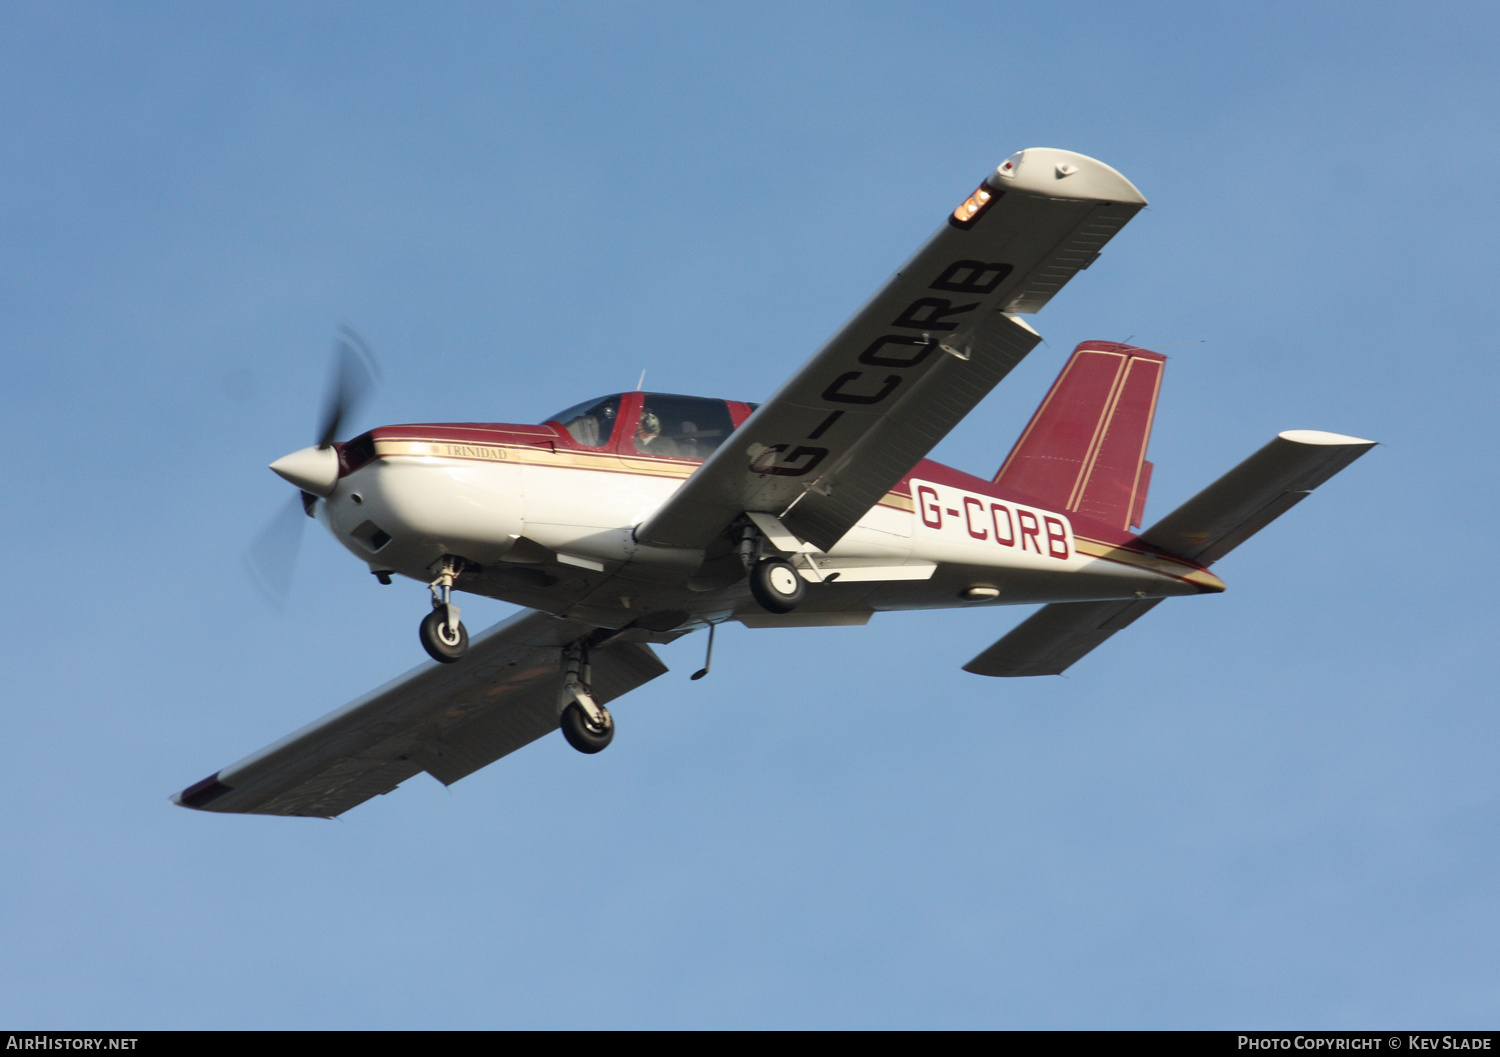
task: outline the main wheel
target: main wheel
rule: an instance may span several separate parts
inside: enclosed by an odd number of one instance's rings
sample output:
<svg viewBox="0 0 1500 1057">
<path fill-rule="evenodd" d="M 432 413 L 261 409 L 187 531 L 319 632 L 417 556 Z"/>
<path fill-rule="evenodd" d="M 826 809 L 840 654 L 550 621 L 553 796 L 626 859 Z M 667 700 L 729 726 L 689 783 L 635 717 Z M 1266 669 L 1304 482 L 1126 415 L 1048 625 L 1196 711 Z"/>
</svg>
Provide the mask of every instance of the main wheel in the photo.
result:
<svg viewBox="0 0 1500 1057">
<path fill-rule="evenodd" d="M 792 612 L 803 599 L 805 592 L 805 582 L 799 573 L 786 561 L 775 558 L 764 558 L 750 569 L 749 582 L 752 595 L 763 608 L 773 613 L 783 614 Z"/>
<path fill-rule="evenodd" d="M 614 735 L 614 724 L 609 711 L 600 707 L 604 720 L 602 727 L 594 724 L 580 705 L 574 703 L 566 707 L 560 719 L 560 727 L 565 738 L 572 747 L 585 754 L 599 753 L 610 744 Z"/>
<path fill-rule="evenodd" d="M 469 643 L 468 633 L 461 621 L 457 623 L 455 634 L 449 630 L 444 609 L 434 609 L 420 623 L 419 634 L 423 647 L 433 659 L 441 663 L 452 663 L 458 661 L 466 651 Z"/>
</svg>

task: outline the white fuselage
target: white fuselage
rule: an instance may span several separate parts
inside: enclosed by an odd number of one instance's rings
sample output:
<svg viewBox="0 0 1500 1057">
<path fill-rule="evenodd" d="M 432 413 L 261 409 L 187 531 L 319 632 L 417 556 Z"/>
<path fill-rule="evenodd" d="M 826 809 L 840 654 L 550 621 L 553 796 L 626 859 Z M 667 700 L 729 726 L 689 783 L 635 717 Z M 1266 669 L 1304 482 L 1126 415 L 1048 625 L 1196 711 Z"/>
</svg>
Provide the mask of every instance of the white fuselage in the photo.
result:
<svg viewBox="0 0 1500 1057">
<path fill-rule="evenodd" d="M 908 497 L 893 491 L 828 552 L 792 556 L 809 585 L 806 599 L 792 615 L 772 616 L 755 605 L 732 556 L 640 545 L 632 530 L 666 501 L 690 472 L 647 459 L 618 458 L 607 470 L 569 463 L 566 454 L 438 444 L 407 446 L 405 451 L 385 453 L 341 479 L 328 497 L 318 503 L 317 514 L 339 542 L 375 570 L 395 573 L 426 583 L 444 556 L 460 555 L 479 570 L 462 576 L 457 588 L 606 627 L 666 625 L 681 629 L 732 618 L 756 626 L 864 623 L 874 611 L 1180 595 L 1223 589 L 1215 577 L 1195 568 L 1075 537 L 1069 517 L 959 487 L 913 478 Z M 701 577 L 715 563 L 729 570 L 718 583 Z"/>
</svg>

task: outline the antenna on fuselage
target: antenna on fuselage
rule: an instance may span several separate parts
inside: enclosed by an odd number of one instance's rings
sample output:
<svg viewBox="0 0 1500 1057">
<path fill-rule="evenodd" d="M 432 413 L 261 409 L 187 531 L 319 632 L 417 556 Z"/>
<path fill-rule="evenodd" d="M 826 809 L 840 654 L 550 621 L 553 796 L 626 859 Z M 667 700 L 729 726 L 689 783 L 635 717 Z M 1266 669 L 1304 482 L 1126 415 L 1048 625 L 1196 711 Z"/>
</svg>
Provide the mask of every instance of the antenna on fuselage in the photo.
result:
<svg viewBox="0 0 1500 1057">
<path fill-rule="evenodd" d="M 636 391 L 638 392 L 643 391 L 644 379 L 646 375 L 646 369 L 643 369 L 639 378 Z"/>
</svg>

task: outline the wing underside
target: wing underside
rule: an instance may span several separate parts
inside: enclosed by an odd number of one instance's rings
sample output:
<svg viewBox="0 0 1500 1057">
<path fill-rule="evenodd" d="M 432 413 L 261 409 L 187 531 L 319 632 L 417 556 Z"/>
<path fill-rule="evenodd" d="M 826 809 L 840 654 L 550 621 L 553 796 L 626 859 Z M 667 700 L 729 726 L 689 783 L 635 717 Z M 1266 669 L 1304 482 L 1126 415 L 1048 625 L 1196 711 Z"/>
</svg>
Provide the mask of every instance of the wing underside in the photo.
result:
<svg viewBox="0 0 1500 1057">
<path fill-rule="evenodd" d="M 744 512 L 769 513 L 821 551 L 830 548 L 968 413 L 1041 339 L 1017 314 L 1037 311 L 1078 271 L 1089 266 L 1112 236 L 1146 203 L 1134 186 L 1103 163 L 1066 151 L 1031 149 L 1012 156 L 948 220 L 918 253 L 807 363 L 728 440 L 637 533 L 640 540 L 667 547 L 702 548 Z"/>
<path fill-rule="evenodd" d="M 595 629 L 528 610 L 476 636 L 463 660 L 450 666 L 427 662 L 378 689 L 176 795 L 173 801 L 188 807 L 221 812 L 332 817 L 393 788 L 422 770 L 448 785 L 556 729 L 560 649 Z M 643 643 L 620 642 L 592 653 L 594 698 L 606 704 L 667 671 L 655 652 Z"/>
</svg>

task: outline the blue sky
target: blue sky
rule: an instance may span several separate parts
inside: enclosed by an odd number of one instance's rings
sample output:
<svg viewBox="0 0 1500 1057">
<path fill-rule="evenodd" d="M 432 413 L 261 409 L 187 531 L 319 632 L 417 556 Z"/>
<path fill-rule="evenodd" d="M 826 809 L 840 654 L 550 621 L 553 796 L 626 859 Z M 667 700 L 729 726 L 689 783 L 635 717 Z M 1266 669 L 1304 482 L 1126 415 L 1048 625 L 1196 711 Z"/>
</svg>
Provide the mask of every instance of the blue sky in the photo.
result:
<svg viewBox="0 0 1500 1057">
<path fill-rule="evenodd" d="M 1500 1016 L 1495 576 L 1484 543 L 1496 521 L 1495 210 L 1498 15 L 1486 4 L 996 5 L 135 5 L 10 3 L 0 9 L 0 402 L 17 450 L 0 468 L 14 591 L 1 621 L 0 1022 L 25 1027 L 1493 1027 Z M 961 469 L 991 474 L 1075 342 L 1098 338 L 1173 345 L 1151 451 L 1157 468 L 1146 520 L 1162 515 L 1283 428 L 1330 429 L 1384 443 L 1220 566 L 1227 594 L 1167 603 L 1057 680 L 981 680 L 959 666 L 1025 615 L 1011 610 L 882 615 L 864 629 L 724 631 L 711 678 L 693 684 L 701 635 L 661 650 L 673 671 L 617 706 L 620 732 L 609 752 L 587 759 L 552 737 L 446 790 L 424 776 L 334 822 L 208 816 L 171 807 L 167 795 L 419 662 L 423 587 L 382 587 L 328 538 L 309 533 L 286 612 L 267 609 L 241 571 L 240 554 L 287 495 L 265 463 L 312 440 L 336 325 L 354 321 L 380 353 L 386 381 L 357 424 L 443 420 L 533 421 L 583 398 L 632 386 L 761 400 L 827 337 L 1000 158 L 1035 144 L 1081 150 L 1120 168 L 1153 203 L 1033 322 L 1048 340 L 935 453 Z M 465 620 L 482 627 L 509 607 L 468 599 Z"/>
</svg>

